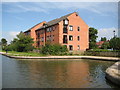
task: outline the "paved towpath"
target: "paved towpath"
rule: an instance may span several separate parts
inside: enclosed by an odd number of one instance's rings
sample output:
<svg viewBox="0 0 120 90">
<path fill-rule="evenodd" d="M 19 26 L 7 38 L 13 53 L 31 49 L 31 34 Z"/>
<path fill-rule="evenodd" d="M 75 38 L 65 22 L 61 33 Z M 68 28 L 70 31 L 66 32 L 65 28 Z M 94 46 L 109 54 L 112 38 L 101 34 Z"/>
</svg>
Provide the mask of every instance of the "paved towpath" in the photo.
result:
<svg viewBox="0 0 120 90">
<path fill-rule="evenodd" d="M 7 56 L 11 58 L 22 59 L 86 59 L 99 60 L 113 61 L 120 61 L 120 58 L 116 57 L 108 57 L 94 56 L 42 56 L 38 57 L 30 56 L 10 56 L 9 53 L 7 54 L 4 52 L 0 52 L 0 54 Z"/>
</svg>

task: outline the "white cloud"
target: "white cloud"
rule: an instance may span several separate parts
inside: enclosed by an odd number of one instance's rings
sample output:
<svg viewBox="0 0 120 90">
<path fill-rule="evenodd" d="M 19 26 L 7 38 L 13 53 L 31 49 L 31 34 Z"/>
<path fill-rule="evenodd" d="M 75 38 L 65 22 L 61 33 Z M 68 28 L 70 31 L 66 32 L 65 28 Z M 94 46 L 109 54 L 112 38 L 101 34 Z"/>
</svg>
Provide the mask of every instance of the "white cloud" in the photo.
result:
<svg viewBox="0 0 120 90">
<path fill-rule="evenodd" d="M 48 13 L 48 11 L 43 8 L 35 3 L 35 2 L 31 4 L 29 3 L 17 3 L 13 2 L 15 3 L 3 3 L 3 6 L 9 6 L 9 8 L 5 9 L 2 10 L 6 12 L 18 13 L 27 12 L 32 12 L 30 11 L 35 12 L 41 12 Z"/>
<path fill-rule="evenodd" d="M 98 30 L 98 42 L 101 38 L 102 37 L 106 37 L 107 39 L 111 39 L 114 35 L 113 31 L 115 30 L 115 35 L 119 36 L 118 35 L 118 29 L 117 29 L 114 27 L 110 28 L 103 28 Z"/>
<path fill-rule="evenodd" d="M 60 2 L 62 3 L 54 2 L 49 2 L 45 3 L 41 2 L 25 3 L 19 3 L 21 2 L 15 3 L 15 2 L 10 4 L 8 3 L 3 3 L 3 7 L 5 4 L 6 6 L 9 5 L 9 8 L 5 9 L 7 8 L 3 9 L 3 11 L 10 12 L 18 13 L 21 12 L 19 13 L 24 12 L 29 12 L 31 11 L 36 12 L 40 12 L 49 13 L 49 10 L 54 9 L 72 9 L 76 10 L 81 9 L 87 10 L 101 15 L 108 15 L 106 14 L 110 12 L 113 13 L 117 13 L 117 8 L 118 10 L 117 2 L 116 4 L 114 3 L 96 2 Z"/>
<path fill-rule="evenodd" d="M 14 38 L 15 38 L 18 33 L 19 35 L 19 32 L 15 31 L 10 31 L 8 32 L 2 31 L 2 38 L 8 39 L 7 40 L 9 44 L 13 39 Z"/>
</svg>

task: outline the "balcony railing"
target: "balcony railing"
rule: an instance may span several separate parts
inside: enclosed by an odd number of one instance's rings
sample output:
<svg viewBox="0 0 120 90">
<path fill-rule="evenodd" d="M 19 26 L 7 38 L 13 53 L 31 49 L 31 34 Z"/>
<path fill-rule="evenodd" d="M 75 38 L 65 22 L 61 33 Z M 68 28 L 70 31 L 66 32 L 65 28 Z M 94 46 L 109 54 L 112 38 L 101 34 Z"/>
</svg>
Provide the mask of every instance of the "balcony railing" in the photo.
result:
<svg viewBox="0 0 120 90">
<path fill-rule="evenodd" d="M 67 33 L 68 32 L 67 28 L 63 28 L 63 33 Z"/>
<path fill-rule="evenodd" d="M 67 36 L 68 35 L 63 35 L 63 43 L 66 44 L 68 43 Z"/>
</svg>

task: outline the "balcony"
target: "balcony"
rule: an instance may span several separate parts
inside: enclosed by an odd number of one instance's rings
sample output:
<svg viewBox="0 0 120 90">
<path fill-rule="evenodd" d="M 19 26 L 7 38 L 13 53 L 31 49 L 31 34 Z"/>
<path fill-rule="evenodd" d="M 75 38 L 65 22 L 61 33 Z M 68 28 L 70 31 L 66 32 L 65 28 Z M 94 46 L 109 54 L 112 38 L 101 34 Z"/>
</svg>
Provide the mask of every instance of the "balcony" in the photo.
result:
<svg viewBox="0 0 120 90">
<path fill-rule="evenodd" d="M 63 33 L 68 33 L 68 31 L 67 26 L 63 26 Z"/>
<path fill-rule="evenodd" d="M 63 20 L 63 25 L 68 25 L 68 19 L 64 19 L 66 20 Z"/>
<path fill-rule="evenodd" d="M 63 33 L 67 33 L 68 32 L 67 28 L 63 28 Z"/>
<path fill-rule="evenodd" d="M 68 43 L 67 36 L 68 35 L 63 35 L 63 44 L 67 44 Z"/>
</svg>

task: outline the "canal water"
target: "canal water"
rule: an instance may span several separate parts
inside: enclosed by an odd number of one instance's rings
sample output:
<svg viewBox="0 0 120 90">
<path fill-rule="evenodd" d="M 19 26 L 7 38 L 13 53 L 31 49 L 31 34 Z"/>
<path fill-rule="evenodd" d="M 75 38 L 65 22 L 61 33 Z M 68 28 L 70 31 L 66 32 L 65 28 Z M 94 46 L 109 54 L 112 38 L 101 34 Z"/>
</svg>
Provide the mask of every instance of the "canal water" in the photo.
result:
<svg viewBox="0 0 120 90">
<path fill-rule="evenodd" d="M 118 87 L 113 84 L 105 80 L 105 70 L 115 62 L 106 61 L 88 60 L 84 59 L 76 60 L 54 60 L 21 60 L 9 58 L 5 56 L 2 56 L 2 76 L 3 82 L 2 84 L 3 88 L 111 88 Z"/>
</svg>

